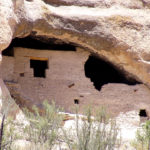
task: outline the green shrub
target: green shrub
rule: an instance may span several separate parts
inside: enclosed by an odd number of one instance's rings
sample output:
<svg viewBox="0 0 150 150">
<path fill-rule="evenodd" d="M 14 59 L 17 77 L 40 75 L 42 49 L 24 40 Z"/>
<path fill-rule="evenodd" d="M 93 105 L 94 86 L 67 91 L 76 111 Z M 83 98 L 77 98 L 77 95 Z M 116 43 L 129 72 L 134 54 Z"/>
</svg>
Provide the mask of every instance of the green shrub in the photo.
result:
<svg viewBox="0 0 150 150">
<path fill-rule="evenodd" d="M 138 129 L 136 135 L 136 139 L 130 144 L 137 150 L 150 150 L 150 121 L 146 121 L 146 123 L 141 127 L 143 128 Z"/>
<path fill-rule="evenodd" d="M 9 96 L 5 97 L 0 97 L 2 99 L 2 103 L 3 103 L 2 107 L 0 111 L 1 116 L 0 129 L 0 150 L 15 150 L 12 146 L 14 141 L 20 138 L 19 134 L 18 134 L 17 130 L 16 126 L 17 128 L 16 122 L 14 122 L 13 118 L 9 116 L 9 114 L 17 109 L 17 107 L 13 107 L 16 105 L 14 105 L 15 103 L 14 99 L 13 99 Z"/>
<path fill-rule="evenodd" d="M 61 110 L 56 108 L 55 103 L 50 104 L 49 105 L 47 101 L 44 101 L 42 110 L 43 110 L 41 114 L 40 115 L 39 110 L 40 109 L 35 106 L 33 108 L 33 112 L 29 111 L 28 109 L 24 109 L 24 113 L 26 117 L 26 118 L 29 122 L 29 124 L 24 127 L 24 126 L 21 122 L 17 122 L 12 119 L 9 117 L 7 117 L 8 111 L 10 107 L 4 110 L 2 113 L 3 114 L 2 119 L 0 126 L 0 150 L 14 150 L 18 149 L 14 146 L 15 141 L 19 139 L 29 141 L 30 145 L 27 145 L 27 148 L 33 150 L 39 150 L 37 149 L 44 150 L 51 150 L 56 144 L 58 145 L 60 141 L 59 132 L 63 124 L 63 117 L 57 113 Z M 9 104 L 11 101 L 9 98 Z"/>
<path fill-rule="evenodd" d="M 26 110 L 25 113 L 28 118 L 30 122 L 30 126 L 26 126 L 25 130 L 24 130 L 26 134 L 26 140 L 30 141 L 32 144 L 32 150 L 34 149 L 37 150 L 39 149 L 44 150 L 51 150 L 55 144 L 58 144 L 59 140 L 59 131 L 62 126 L 62 124 L 63 118 L 57 113 L 61 110 L 57 109 L 54 103 L 51 106 L 46 100 L 43 104 L 43 108 L 41 108 L 45 111 L 41 114 L 39 113 L 39 109 L 36 107 L 35 106 L 33 107 L 34 113 L 30 112 Z"/>
<path fill-rule="evenodd" d="M 63 126 L 63 115 L 58 113 L 63 110 L 56 108 L 55 103 L 50 104 L 46 101 L 44 101 L 42 111 L 43 109 L 43 113 L 39 113 L 39 108 L 33 106 L 33 113 L 26 109 L 25 108 L 24 112 L 29 122 L 29 124 L 19 130 L 21 123 L 19 124 L 12 120 L 1 122 L 3 122 L 3 130 L 1 125 L 1 131 L 3 131 L 1 141 L 1 150 L 16 150 L 12 146 L 14 142 L 18 139 L 22 139 L 30 142 L 27 148 L 29 150 L 54 150 L 57 144 L 57 149 L 61 150 L 61 144 L 65 142 L 69 150 L 114 150 L 117 144 L 119 144 L 118 140 L 118 136 L 119 130 L 116 124 L 115 120 L 109 118 L 104 108 L 100 108 L 94 116 L 94 118 L 92 114 L 92 108 L 88 107 L 85 112 L 83 118 L 78 113 L 78 109 L 76 109 L 75 122 L 75 128 L 71 130 L 62 128 Z M 17 135 L 18 131 L 22 136 Z"/>
<path fill-rule="evenodd" d="M 13 145 L 16 140 L 21 138 L 20 134 L 19 136 L 16 126 L 17 127 L 16 123 L 14 122 L 12 118 L 8 117 L 7 116 L 6 120 L 4 115 L 1 122 L 0 135 L 0 150 L 16 150 L 15 146 L 12 148 Z"/>
<path fill-rule="evenodd" d="M 81 119 L 77 112 L 76 115 L 76 120 L 75 127 L 75 131 L 71 133 L 71 135 L 66 131 L 64 131 L 64 134 L 65 140 L 70 150 L 111 150 L 115 149 L 116 145 L 119 144 L 118 141 L 117 137 L 118 137 L 119 130 L 116 124 L 115 120 L 110 120 L 107 115 L 105 109 L 101 108 L 99 110 L 95 116 L 94 115 L 94 119 L 92 116 L 92 112 L 91 108 L 88 108 L 85 112 L 85 118 L 81 120 Z"/>
</svg>

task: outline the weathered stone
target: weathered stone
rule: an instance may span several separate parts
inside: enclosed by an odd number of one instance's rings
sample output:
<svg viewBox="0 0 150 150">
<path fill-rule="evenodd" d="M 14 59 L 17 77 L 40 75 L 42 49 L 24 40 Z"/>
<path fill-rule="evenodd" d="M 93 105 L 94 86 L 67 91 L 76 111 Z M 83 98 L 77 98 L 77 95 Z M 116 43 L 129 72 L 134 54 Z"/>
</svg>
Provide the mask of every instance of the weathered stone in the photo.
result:
<svg viewBox="0 0 150 150">
<path fill-rule="evenodd" d="M 72 5 L 77 6 L 82 6 L 95 7 L 108 8 L 112 6 L 117 4 L 128 8 L 137 8 L 139 9 L 145 7 L 143 6 L 147 6 L 148 2 L 148 0 L 128 0 L 124 1 L 120 0 L 86 0 L 82 1 L 72 0 L 67 1 L 69 0 L 44 0 L 45 3 L 56 6 L 60 6 L 63 5 L 68 6 Z"/>
<path fill-rule="evenodd" d="M 149 45 L 150 41 L 150 20 L 149 13 L 150 13 L 148 0 L 126 0 L 128 1 L 116 0 L 98 0 L 90 1 L 92 0 L 80 1 L 69 1 L 65 0 L 61 1 L 45 0 L 46 1 L 38 0 L 27 1 L 13 0 L 7 0 L 0 2 L 0 50 L 4 50 L 11 42 L 13 38 L 17 37 L 21 38 L 32 34 L 33 37 L 37 38 L 41 37 L 41 39 L 45 37 L 58 39 L 68 43 L 72 43 L 77 45 L 111 63 L 114 65 L 128 76 L 132 76 L 132 77 L 150 87 L 150 77 L 149 75 L 150 69 L 149 65 L 150 53 Z"/>
</svg>

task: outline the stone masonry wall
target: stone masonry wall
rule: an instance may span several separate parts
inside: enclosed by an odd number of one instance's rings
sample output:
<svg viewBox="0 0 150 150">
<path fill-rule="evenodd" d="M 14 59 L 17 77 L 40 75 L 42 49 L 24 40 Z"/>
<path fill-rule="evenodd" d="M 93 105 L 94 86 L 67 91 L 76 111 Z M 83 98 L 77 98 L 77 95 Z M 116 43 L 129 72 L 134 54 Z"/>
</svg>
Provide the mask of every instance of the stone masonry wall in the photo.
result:
<svg viewBox="0 0 150 150">
<path fill-rule="evenodd" d="M 77 51 L 64 51 L 42 50 L 38 50 L 22 48 L 15 48 L 14 51 L 15 56 L 13 57 L 3 56 L 2 71 L 2 76 L 4 81 L 17 83 L 19 88 L 18 89 L 19 94 L 26 99 L 31 101 L 35 104 L 40 106 L 43 100 L 47 100 L 51 102 L 52 100 L 56 102 L 56 104 L 61 106 L 65 108 L 66 110 L 70 111 L 72 106 L 74 105 L 74 100 L 78 98 L 80 105 L 87 103 L 87 104 L 91 103 L 94 98 L 98 99 L 100 93 L 94 88 L 93 84 L 90 79 L 85 77 L 84 69 L 84 65 L 89 56 L 89 53 L 78 48 Z M 44 58 L 48 58 L 48 69 L 46 69 L 46 78 L 34 77 L 33 72 L 33 68 L 30 68 L 30 59 L 35 58 L 39 59 Z M 23 76 L 19 75 L 23 74 Z"/>
<path fill-rule="evenodd" d="M 65 111 L 72 112 L 75 105 L 74 100 L 78 100 L 80 108 L 84 108 L 85 106 L 90 104 L 94 106 L 106 106 L 109 111 L 113 114 L 117 114 L 121 112 L 127 112 L 127 111 L 144 109 L 149 110 L 150 104 L 150 94 L 148 89 L 144 85 L 140 84 L 134 85 L 130 85 L 123 83 L 110 83 L 103 85 L 100 91 L 96 90 L 93 84 L 90 79 L 85 76 L 85 72 L 84 68 L 85 63 L 88 59 L 90 54 L 88 51 L 83 50 L 79 48 L 75 51 L 70 50 L 70 51 L 43 50 L 30 49 L 17 47 L 19 48 L 14 48 L 14 57 L 7 56 L 3 56 L 3 59 L 1 68 L 2 72 L 1 72 L 3 80 L 4 80 L 11 94 L 16 100 L 18 104 L 24 106 L 31 107 L 35 104 L 40 107 L 43 101 L 44 100 L 55 101 L 57 105 L 63 107 Z M 46 78 L 34 77 L 33 68 L 30 68 L 30 59 L 44 59 L 48 61 L 48 69 L 46 69 Z M 105 68 L 98 68 L 102 71 Z"/>
</svg>

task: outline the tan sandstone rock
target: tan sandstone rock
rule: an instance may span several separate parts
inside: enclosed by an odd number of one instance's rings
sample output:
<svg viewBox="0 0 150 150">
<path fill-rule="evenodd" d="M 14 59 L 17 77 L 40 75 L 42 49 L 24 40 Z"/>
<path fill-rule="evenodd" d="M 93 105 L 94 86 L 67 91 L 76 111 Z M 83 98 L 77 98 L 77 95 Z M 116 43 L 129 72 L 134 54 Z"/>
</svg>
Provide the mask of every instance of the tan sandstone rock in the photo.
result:
<svg viewBox="0 0 150 150">
<path fill-rule="evenodd" d="M 95 1 L 89 0 L 84 1 L 78 0 L 79 1 L 71 0 L 72 1 L 64 0 L 60 1 L 48 0 L 6 0 L 0 2 L 0 50 L 4 50 L 10 43 L 13 38 L 17 37 L 21 38 L 27 36 L 31 34 L 33 37 L 46 38 L 56 38 L 68 43 L 73 43 L 85 49 L 107 61 L 111 63 L 126 74 L 129 78 L 130 76 L 143 83 L 150 87 L 150 74 L 149 76 L 150 69 L 149 65 L 150 53 L 149 42 L 150 44 L 150 19 L 149 0 L 129 0 L 125 1 L 119 0 L 93 0 Z"/>
<path fill-rule="evenodd" d="M 47 37 L 50 38 L 50 37 L 60 39 L 66 42 L 71 42 L 79 45 L 87 50 L 100 56 L 101 58 L 109 61 L 115 65 L 120 69 L 124 71 L 130 76 L 134 76 L 137 80 L 141 81 L 150 87 L 149 66 L 148 62 L 149 50 L 149 24 L 150 26 L 149 17 L 149 9 L 143 6 L 143 1 L 134 1 L 132 4 L 129 0 L 125 2 L 112 0 L 113 1 L 102 1 L 98 0 L 93 2 L 89 1 L 90 0 L 84 2 L 78 1 L 71 1 L 69 6 L 65 6 L 70 2 L 63 3 L 63 6 L 56 7 L 55 5 L 49 5 L 54 3 L 51 1 L 45 1 L 45 3 L 40 0 L 35 0 L 31 1 L 24 1 L 22 4 L 17 1 L 13 3 L 17 5 L 14 11 L 15 16 L 18 20 L 13 37 L 21 37 L 29 35 L 31 32 L 33 36 Z M 89 3 L 99 4 L 97 5 L 93 5 L 93 8 L 87 7 Z M 9 34 L 8 44 L 11 39 L 11 34 Z M 8 29 L 5 35 L 8 35 Z M 59 6 L 60 1 L 58 1 Z M 146 59 L 144 58 L 146 54 Z M 78 4 L 82 4 L 82 6 Z M 13 26 L 9 26 L 10 28 Z"/>
</svg>

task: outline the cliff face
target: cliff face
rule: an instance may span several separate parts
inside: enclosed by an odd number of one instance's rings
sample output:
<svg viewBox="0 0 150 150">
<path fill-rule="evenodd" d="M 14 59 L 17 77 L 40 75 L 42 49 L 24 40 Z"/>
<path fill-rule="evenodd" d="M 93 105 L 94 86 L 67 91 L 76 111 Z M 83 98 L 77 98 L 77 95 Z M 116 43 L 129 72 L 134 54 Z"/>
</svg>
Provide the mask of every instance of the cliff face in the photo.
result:
<svg viewBox="0 0 150 150">
<path fill-rule="evenodd" d="M 78 0 L 79 1 L 73 0 L 70 1 L 66 0 L 22 0 L 6 0 L 0 2 L 0 51 L 1 51 L 8 47 L 11 42 L 13 38 L 17 37 L 21 38 L 30 35 L 35 38 L 39 37 L 38 38 L 42 40 L 50 38 L 53 38 L 61 40 L 67 43 L 72 43 L 89 51 L 94 54 L 111 63 L 124 72 L 128 77 L 132 77 L 150 87 L 150 78 L 149 73 L 150 69 L 149 65 L 150 53 L 149 42 L 150 44 L 150 9 L 149 11 L 150 2 L 147 0 L 129 0 L 125 1 L 119 0 L 88 0 L 84 1 Z"/>
</svg>

